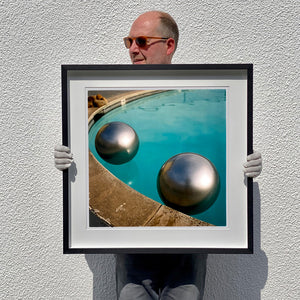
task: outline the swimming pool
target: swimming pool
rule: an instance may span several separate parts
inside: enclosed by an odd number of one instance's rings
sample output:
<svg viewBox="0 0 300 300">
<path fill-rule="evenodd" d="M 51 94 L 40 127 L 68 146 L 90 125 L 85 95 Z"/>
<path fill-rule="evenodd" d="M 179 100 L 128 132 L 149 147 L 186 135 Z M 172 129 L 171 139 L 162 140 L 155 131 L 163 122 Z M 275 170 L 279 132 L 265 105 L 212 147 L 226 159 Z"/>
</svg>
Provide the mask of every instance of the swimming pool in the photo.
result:
<svg viewBox="0 0 300 300">
<path fill-rule="evenodd" d="M 164 204 L 160 198 L 156 186 L 157 176 L 161 166 L 171 157 L 182 152 L 194 152 L 206 157 L 215 165 L 220 177 L 220 191 L 217 199 L 213 205 L 204 212 L 192 215 L 193 217 L 218 226 L 226 226 L 226 89 L 192 89 L 188 90 L 178 90 L 166 91 L 143 97 L 116 108 L 103 115 L 89 130 L 89 149 L 100 163 L 113 174 L 132 188 L 159 203 Z M 124 122 L 133 127 L 139 137 L 140 143 L 138 152 L 132 160 L 122 165 L 114 165 L 106 162 L 99 156 L 95 148 L 95 138 L 98 131 L 104 124 L 114 121 Z"/>
</svg>

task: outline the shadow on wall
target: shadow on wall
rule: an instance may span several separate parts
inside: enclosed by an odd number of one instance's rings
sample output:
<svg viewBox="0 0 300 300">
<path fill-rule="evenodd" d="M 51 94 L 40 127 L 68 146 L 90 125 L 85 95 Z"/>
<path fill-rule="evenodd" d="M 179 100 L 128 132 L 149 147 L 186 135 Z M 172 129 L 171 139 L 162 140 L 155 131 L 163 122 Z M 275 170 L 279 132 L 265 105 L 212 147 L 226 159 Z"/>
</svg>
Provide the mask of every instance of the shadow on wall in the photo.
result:
<svg viewBox="0 0 300 300">
<path fill-rule="evenodd" d="M 264 287 L 268 276 L 268 260 L 265 252 L 261 250 L 261 199 L 259 191 L 258 183 L 253 183 L 254 212 L 254 254 L 228 255 L 215 255 L 209 254 L 208 259 L 206 281 L 204 300 L 211 299 L 217 300 L 230 299 L 247 299 L 256 300 L 261 299 L 261 291 Z"/>
<path fill-rule="evenodd" d="M 261 200 L 259 192 L 258 184 L 254 183 L 253 187 L 254 205 L 254 254 L 230 255 L 232 254 L 218 255 L 212 254 L 208 255 L 206 282 L 204 294 L 204 300 L 245 299 L 257 300 L 261 298 L 260 294 L 267 280 L 268 272 L 268 260 L 265 253 L 261 250 L 260 246 L 261 238 L 260 233 L 261 225 Z M 116 299 L 115 260 L 113 255 L 84 255 L 93 274 L 93 300 L 100 299 L 112 300 Z"/>
<path fill-rule="evenodd" d="M 114 300 L 117 298 L 116 293 L 116 289 L 115 266 L 115 259 L 114 255 L 110 254 L 86 254 L 85 257 L 89 267 L 93 274 L 93 300 L 105 299 L 106 300 Z"/>
</svg>

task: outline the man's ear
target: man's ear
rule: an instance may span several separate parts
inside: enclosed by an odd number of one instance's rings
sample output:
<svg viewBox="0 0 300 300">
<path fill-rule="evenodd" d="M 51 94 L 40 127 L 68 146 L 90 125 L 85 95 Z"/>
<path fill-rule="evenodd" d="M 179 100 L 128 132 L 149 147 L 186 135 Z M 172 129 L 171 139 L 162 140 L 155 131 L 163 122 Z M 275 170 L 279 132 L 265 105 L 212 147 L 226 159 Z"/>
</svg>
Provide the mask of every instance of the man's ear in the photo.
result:
<svg viewBox="0 0 300 300">
<path fill-rule="evenodd" d="M 169 38 L 166 43 L 167 47 L 167 55 L 170 55 L 174 54 L 175 48 L 175 40 L 173 38 Z"/>
</svg>

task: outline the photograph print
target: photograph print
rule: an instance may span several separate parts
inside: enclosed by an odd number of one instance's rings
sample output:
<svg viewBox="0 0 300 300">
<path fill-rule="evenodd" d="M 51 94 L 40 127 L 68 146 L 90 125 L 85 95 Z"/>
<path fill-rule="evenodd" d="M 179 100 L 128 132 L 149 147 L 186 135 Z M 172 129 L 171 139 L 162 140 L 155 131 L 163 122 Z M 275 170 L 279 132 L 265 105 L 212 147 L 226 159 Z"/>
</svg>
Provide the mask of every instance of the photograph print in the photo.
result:
<svg viewBox="0 0 300 300">
<path fill-rule="evenodd" d="M 226 88 L 199 88 L 198 89 L 146 90 L 88 90 L 87 100 L 89 119 L 89 193 L 90 227 L 105 226 L 117 227 L 122 226 L 226 226 Z"/>
</svg>

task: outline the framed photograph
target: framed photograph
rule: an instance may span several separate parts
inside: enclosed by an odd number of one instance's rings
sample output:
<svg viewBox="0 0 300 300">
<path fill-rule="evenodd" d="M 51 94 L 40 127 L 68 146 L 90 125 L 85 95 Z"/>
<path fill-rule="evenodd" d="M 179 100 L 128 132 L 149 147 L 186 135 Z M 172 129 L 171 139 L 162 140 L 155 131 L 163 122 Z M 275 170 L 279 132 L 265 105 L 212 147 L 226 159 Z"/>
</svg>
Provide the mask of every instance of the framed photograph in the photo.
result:
<svg viewBox="0 0 300 300">
<path fill-rule="evenodd" d="M 252 130 L 253 66 L 249 64 L 212 64 L 200 65 L 62 65 L 62 96 L 63 144 L 69 146 L 75 159 L 71 166 L 63 175 L 64 241 L 64 253 L 227 253 L 253 253 L 253 237 L 252 180 L 245 177 L 242 166 L 248 154 L 252 153 Z"/>
</svg>

